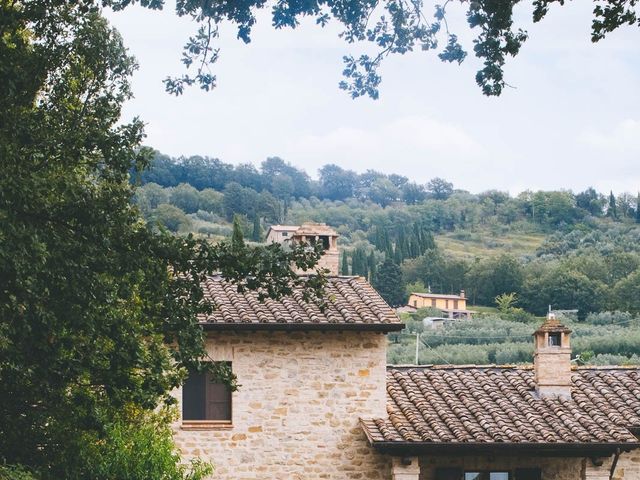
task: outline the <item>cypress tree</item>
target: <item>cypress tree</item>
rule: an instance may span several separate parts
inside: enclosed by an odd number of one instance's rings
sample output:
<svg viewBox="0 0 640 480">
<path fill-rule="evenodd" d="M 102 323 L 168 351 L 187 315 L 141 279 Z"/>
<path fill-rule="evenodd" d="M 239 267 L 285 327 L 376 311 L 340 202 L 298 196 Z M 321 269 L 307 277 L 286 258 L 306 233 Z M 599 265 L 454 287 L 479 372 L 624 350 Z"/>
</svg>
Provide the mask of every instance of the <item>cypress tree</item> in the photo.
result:
<svg viewBox="0 0 640 480">
<path fill-rule="evenodd" d="M 343 251 L 342 256 L 341 275 L 349 276 L 349 266 L 348 264 L 347 253 Z"/>
<path fill-rule="evenodd" d="M 394 262 L 398 265 L 402 264 L 402 259 L 401 246 L 400 248 L 398 241 L 395 246 L 394 252 L 392 257 Z"/>
<path fill-rule="evenodd" d="M 635 219 L 636 223 L 639 223 L 640 225 L 640 193 L 639 191 L 637 198 L 636 206 Z"/>
<path fill-rule="evenodd" d="M 244 239 L 240 223 L 240 219 L 238 215 L 234 215 L 233 226 L 232 236 L 231 243 L 233 248 L 240 248 L 244 246 Z"/>
<path fill-rule="evenodd" d="M 402 276 L 402 272 L 399 266 L 388 258 L 380 267 L 376 275 L 373 285 L 378 292 L 389 305 L 395 307 L 403 305 L 405 301 L 405 293 L 404 284 Z"/>
<path fill-rule="evenodd" d="M 400 251 L 398 255 L 400 260 L 400 261 L 396 263 L 401 263 L 407 256 L 406 240 L 406 236 L 404 230 L 404 228 L 400 228 L 396 244 L 396 251 Z"/>
<path fill-rule="evenodd" d="M 381 232 L 382 244 L 380 250 L 385 253 L 388 258 L 392 258 L 393 252 L 387 229 L 383 229 L 382 234 Z"/>
<path fill-rule="evenodd" d="M 351 275 L 355 276 L 360 275 L 360 262 L 359 253 L 358 249 L 356 249 L 352 252 L 351 271 Z"/>
<path fill-rule="evenodd" d="M 362 250 L 361 251 L 361 258 L 362 272 L 362 276 L 366 279 L 368 279 L 369 272 L 368 271 L 368 262 L 366 253 L 364 249 Z"/>
<path fill-rule="evenodd" d="M 373 251 L 372 250 L 368 258 L 369 279 L 370 283 L 373 283 L 376 275 L 376 268 L 375 255 Z"/>
<path fill-rule="evenodd" d="M 260 242 L 262 238 L 261 237 L 261 228 L 259 216 L 256 214 L 254 217 L 252 236 L 252 240 L 256 242 Z"/>
<path fill-rule="evenodd" d="M 607 215 L 614 219 L 618 218 L 617 210 L 616 201 L 615 197 L 612 191 L 610 191 L 609 202 L 609 206 L 607 211 Z"/>
</svg>

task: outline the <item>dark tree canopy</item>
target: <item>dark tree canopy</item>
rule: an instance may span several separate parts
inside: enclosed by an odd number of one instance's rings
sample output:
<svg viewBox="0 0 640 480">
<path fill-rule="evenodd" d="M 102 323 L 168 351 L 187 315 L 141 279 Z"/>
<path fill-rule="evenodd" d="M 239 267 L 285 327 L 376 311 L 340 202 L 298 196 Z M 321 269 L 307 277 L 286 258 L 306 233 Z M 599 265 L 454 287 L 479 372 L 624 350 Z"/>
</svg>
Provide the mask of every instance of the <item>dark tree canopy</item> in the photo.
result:
<svg viewBox="0 0 640 480">
<path fill-rule="evenodd" d="M 263 298 L 290 293 L 294 285 L 302 283 L 309 299 L 322 290 L 323 276 L 298 277 L 291 265 L 311 269 L 321 253 L 317 250 L 307 252 L 301 247 L 285 252 L 277 245 L 251 248 L 238 242 L 213 244 L 192 238 L 175 236 L 159 225 L 145 222 L 132 201 L 134 190 L 128 175 L 149 163 L 150 151 L 139 146 L 144 134 L 141 120 L 119 125 L 122 103 L 130 97 L 129 78 L 135 67 L 120 38 L 90 2 L 35 2 L 0 2 L 0 163 L 0 336 L 0 456 L 0 463 L 22 463 L 40 471 L 43 478 L 71 478 L 67 466 L 78 459 L 72 439 L 103 437 L 106 422 L 128 409 L 151 412 L 163 402 L 171 402 L 170 391 L 181 384 L 187 369 L 208 369 L 197 315 L 208 311 L 200 285 L 205 275 L 218 271 L 238 287 L 258 290 Z M 174 200 L 189 209 L 195 208 L 194 188 L 186 184 L 175 190 Z M 220 376 L 234 386 L 230 371 L 215 371 Z M 176 221 L 173 214 L 165 208 L 167 223 Z"/>
<path fill-rule="evenodd" d="M 402 271 L 399 266 L 390 259 L 386 259 L 379 268 L 373 280 L 373 285 L 386 302 L 393 307 L 397 307 L 404 304 L 406 297 L 402 277 Z"/>
<path fill-rule="evenodd" d="M 340 88 L 346 91 L 354 98 L 366 95 L 375 99 L 379 94 L 378 90 L 381 80 L 378 69 L 387 55 L 408 53 L 416 49 L 435 52 L 442 61 L 460 63 L 465 59 L 469 46 L 463 46 L 447 19 L 447 9 L 453 3 L 460 3 L 466 11 L 467 26 L 474 31 L 473 52 L 484 64 L 476 75 L 476 81 L 485 95 L 500 95 L 507 83 L 504 78 L 504 67 L 507 57 L 517 55 L 529 35 L 514 23 L 514 7 L 521 3 L 533 5 L 533 21 L 538 22 L 545 18 L 553 4 L 563 5 L 566 0 L 483 0 L 479 1 L 447 0 L 440 4 L 425 6 L 423 0 L 314 0 L 306 1 L 284 0 L 276 2 L 261 0 L 249 0 L 242 2 L 204 2 L 188 0 L 176 2 L 176 15 L 191 17 L 197 24 L 197 31 L 184 46 L 182 61 L 188 72 L 164 80 L 166 91 L 180 95 L 186 86 L 195 84 L 206 91 L 216 86 L 216 78 L 210 67 L 219 59 L 219 49 L 216 44 L 220 28 L 226 24 L 232 24 L 237 30 L 237 38 L 246 43 L 251 41 L 252 30 L 257 21 L 257 14 L 260 10 L 270 8 L 273 28 L 296 28 L 303 17 L 312 17 L 318 26 L 323 27 L 332 21 L 343 27 L 340 35 L 349 45 L 370 42 L 376 47 L 376 54 L 344 55 L 344 80 L 340 82 Z M 601 40 L 610 32 L 623 25 L 640 24 L 635 0 L 603 0 L 594 4 L 591 37 L 593 43 Z M 137 1 L 133 0 L 103 0 L 102 4 L 118 11 Z M 163 8 L 165 0 L 142 0 L 139 4 L 151 9 Z"/>
</svg>

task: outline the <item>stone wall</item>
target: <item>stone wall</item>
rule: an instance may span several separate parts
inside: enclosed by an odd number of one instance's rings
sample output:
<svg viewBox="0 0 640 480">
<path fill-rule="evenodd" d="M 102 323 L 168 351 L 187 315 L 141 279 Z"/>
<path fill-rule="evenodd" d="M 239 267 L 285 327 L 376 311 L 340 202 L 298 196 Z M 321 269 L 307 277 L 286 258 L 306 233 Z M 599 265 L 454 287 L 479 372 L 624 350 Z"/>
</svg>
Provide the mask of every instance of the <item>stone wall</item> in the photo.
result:
<svg viewBox="0 0 640 480">
<path fill-rule="evenodd" d="M 602 461 L 602 466 L 595 466 L 589 458 L 523 457 L 497 457 L 488 455 L 462 457 L 444 456 L 420 457 L 420 480 L 435 480 L 435 470 L 440 467 L 458 467 L 467 470 L 498 470 L 513 471 L 517 468 L 542 468 L 542 480 L 608 480 L 613 457 L 598 459 Z M 611 480 L 640 480 L 640 451 L 636 451 L 621 454 L 613 476 Z"/>
<path fill-rule="evenodd" d="M 216 361 L 229 360 L 241 386 L 233 395 L 232 404 L 233 426 L 226 429 L 193 430 L 183 426 L 181 420 L 176 423 L 176 442 L 185 458 L 199 457 L 214 462 L 216 469 L 213 479 L 390 479 L 390 459 L 377 453 L 369 447 L 358 421 L 360 417 L 382 417 L 386 415 L 386 335 L 370 332 L 238 332 L 210 334 L 207 344 L 208 354 Z M 181 391 L 175 391 L 176 398 L 181 398 Z"/>
</svg>

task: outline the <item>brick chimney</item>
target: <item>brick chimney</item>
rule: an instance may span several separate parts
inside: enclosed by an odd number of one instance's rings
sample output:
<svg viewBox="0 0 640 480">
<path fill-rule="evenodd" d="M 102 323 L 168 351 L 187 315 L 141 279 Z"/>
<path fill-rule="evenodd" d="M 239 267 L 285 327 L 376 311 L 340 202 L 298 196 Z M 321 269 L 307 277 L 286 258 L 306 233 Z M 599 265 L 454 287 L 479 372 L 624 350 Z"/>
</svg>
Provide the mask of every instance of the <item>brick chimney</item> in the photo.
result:
<svg viewBox="0 0 640 480">
<path fill-rule="evenodd" d="M 339 252 L 337 243 L 338 233 L 331 227 L 323 223 L 303 223 L 293 235 L 291 239 L 295 242 L 304 242 L 312 244 L 322 243 L 324 249 L 324 253 L 318 262 L 317 266 L 329 270 L 329 275 L 337 276 L 339 273 Z"/>
<path fill-rule="evenodd" d="M 570 337 L 571 330 L 559 322 L 551 312 L 547 319 L 534 333 L 534 367 L 536 388 L 537 394 L 541 397 L 556 397 L 567 398 L 571 397 L 572 376 L 570 358 L 571 358 Z"/>
<path fill-rule="evenodd" d="M 272 242 L 280 243 L 285 245 L 290 242 L 297 243 L 306 243 L 311 244 L 322 243 L 324 249 L 324 253 L 318 262 L 318 266 L 330 270 L 329 275 L 337 276 L 339 273 L 339 252 L 337 243 L 338 233 L 331 227 L 323 223 L 304 223 L 300 226 L 293 226 L 275 225 L 270 228 L 267 237 L 267 243 Z M 301 273 L 309 273 L 307 272 L 298 272 Z"/>
</svg>

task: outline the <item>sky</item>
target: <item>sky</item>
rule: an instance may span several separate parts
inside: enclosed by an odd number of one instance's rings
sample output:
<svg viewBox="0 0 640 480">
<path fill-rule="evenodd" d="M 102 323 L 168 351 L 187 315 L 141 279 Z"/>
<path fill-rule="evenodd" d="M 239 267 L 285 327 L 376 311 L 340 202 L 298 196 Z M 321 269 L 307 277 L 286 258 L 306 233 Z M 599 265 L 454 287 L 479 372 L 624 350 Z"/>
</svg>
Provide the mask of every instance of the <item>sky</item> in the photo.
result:
<svg viewBox="0 0 640 480">
<path fill-rule="evenodd" d="M 213 69 L 218 78 L 218 87 L 209 93 L 193 87 L 177 98 L 166 93 L 161 79 L 184 72 L 180 59 L 182 46 L 197 26 L 189 20 L 177 18 L 170 4 L 161 12 L 134 7 L 107 15 L 140 65 L 132 81 L 134 98 L 125 105 L 123 119 L 142 118 L 146 124 L 146 144 L 171 156 L 207 155 L 233 164 L 252 163 L 258 166 L 265 158 L 277 155 L 316 178 L 319 167 L 330 162 L 359 172 L 369 169 L 404 175 L 419 184 L 440 176 L 454 183 L 454 187 L 476 192 L 499 188 L 515 194 L 524 190 L 570 189 L 576 192 L 591 186 L 603 192 L 640 191 L 640 28 L 622 27 L 597 44 L 590 43 L 591 2 L 584 0 L 553 7 L 544 22 L 533 24 L 525 7 L 517 11 L 518 25 L 526 29 L 530 36 L 517 57 L 508 59 L 505 78 L 510 85 L 500 97 L 484 97 L 473 78 L 481 63 L 470 54 L 461 66 L 442 63 L 433 52 L 416 51 L 403 56 L 388 56 L 381 69 L 382 82 L 378 101 L 363 97 L 355 100 L 338 88 L 345 54 L 359 55 L 368 47 L 347 44 L 338 38 L 338 24 L 322 29 L 307 21 L 295 30 L 273 30 L 267 10 L 259 15 L 250 45 L 236 40 L 233 25 L 222 26 L 220 59 Z M 459 11 L 451 11 L 448 24 L 470 50 L 473 36 Z"/>
</svg>

